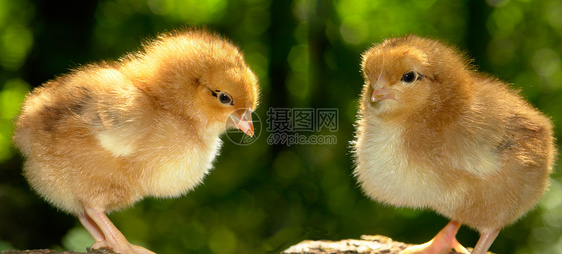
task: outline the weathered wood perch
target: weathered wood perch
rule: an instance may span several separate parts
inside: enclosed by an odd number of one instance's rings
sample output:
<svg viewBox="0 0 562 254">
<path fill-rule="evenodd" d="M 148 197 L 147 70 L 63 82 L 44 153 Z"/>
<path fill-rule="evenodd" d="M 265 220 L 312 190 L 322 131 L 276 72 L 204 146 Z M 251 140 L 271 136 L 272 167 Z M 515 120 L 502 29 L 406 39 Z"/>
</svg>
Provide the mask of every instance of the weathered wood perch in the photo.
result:
<svg viewBox="0 0 562 254">
<path fill-rule="evenodd" d="M 354 239 L 350 239 L 338 241 L 315 241 L 305 240 L 289 248 L 280 254 L 397 254 L 404 249 L 411 245 L 413 245 L 395 241 L 388 237 L 377 235 L 372 236 L 370 235 L 363 235 L 360 240 Z M 451 251 L 450 254 L 455 254 L 458 252 Z"/>
<path fill-rule="evenodd" d="M 338 241 L 324 241 L 320 240 L 316 241 L 305 240 L 289 248 L 280 254 L 397 254 L 402 250 L 413 245 L 395 241 L 388 237 L 377 235 L 362 235 L 360 240 L 354 239 L 350 239 Z M 87 252 L 77 252 L 69 251 L 59 252 L 52 250 L 26 250 L 22 251 L 12 250 L 1 251 L 0 254 L 84 254 L 88 253 L 99 254 L 114 254 L 116 253 L 109 249 L 88 249 Z M 456 252 L 452 251 L 448 254 L 459 254 Z"/>
<path fill-rule="evenodd" d="M 315 241 L 305 240 L 293 246 L 282 252 L 282 254 L 314 254 L 319 253 L 328 254 L 341 254 L 339 253 L 351 254 L 360 253 L 371 254 L 386 253 L 384 254 L 398 253 L 410 245 L 394 241 L 390 238 L 378 235 L 372 236 L 363 235 L 360 240 L 354 239 L 349 239 L 337 241 Z"/>
</svg>

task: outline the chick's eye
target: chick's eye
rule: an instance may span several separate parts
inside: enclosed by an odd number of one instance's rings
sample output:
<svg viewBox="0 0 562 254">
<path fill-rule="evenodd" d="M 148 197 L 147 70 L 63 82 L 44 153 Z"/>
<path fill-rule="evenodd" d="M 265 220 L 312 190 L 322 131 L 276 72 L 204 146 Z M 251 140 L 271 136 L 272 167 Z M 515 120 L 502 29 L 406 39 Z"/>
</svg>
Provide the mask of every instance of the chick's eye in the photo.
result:
<svg viewBox="0 0 562 254">
<path fill-rule="evenodd" d="M 234 105 L 234 103 L 232 97 L 226 93 L 222 92 L 219 90 L 213 90 L 209 88 L 208 89 L 211 93 L 212 96 L 218 98 L 218 99 L 222 104 L 229 105 Z"/>
<path fill-rule="evenodd" d="M 419 80 L 421 79 L 421 75 L 416 72 L 412 71 L 406 73 L 402 76 L 401 81 L 402 81 L 406 83 L 411 83 L 417 80 Z"/>
<path fill-rule="evenodd" d="M 224 104 L 233 105 L 233 101 L 230 95 L 227 94 L 222 92 L 219 92 L 218 94 L 218 98 L 221 103 Z"/>
</svg>

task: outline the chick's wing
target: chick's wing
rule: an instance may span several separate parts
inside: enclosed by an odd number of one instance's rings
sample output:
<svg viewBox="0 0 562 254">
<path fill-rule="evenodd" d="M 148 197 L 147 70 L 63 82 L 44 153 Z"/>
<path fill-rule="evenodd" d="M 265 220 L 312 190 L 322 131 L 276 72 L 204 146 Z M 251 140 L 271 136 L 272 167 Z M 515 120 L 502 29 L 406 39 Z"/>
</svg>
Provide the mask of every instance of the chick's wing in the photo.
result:
<svg viewBox="0 0 562 254">
<path fill-rule="evenodd" d="M 150 126 L 150 122 L 146 120 L 146 115 L 152 113 L 152 102 L 148 96 L 122 76 L 111 72 L 110 75 L 106 74 L 103 81 L 99 80 L 94 80 L 87 85 L 81 86 L 74 86 L 71 92 L 75 98 L 75 102 L 70 108 L 74 119 L 88 127 L 92 133 L 98 140 L 100 145 L 115 156 L 125 156 L 134 152 L 136 146 L 142 139 L 146 132 L 145 128 Z"/>
</svg>

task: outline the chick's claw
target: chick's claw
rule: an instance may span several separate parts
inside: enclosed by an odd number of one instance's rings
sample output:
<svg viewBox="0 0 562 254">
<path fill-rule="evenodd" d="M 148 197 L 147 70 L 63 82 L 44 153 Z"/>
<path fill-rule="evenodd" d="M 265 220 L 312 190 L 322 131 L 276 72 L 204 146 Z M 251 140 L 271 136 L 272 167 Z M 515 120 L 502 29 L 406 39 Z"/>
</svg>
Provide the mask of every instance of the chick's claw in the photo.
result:
<svg viewBox="0 0 562 254">
<path fill-rule="evenodd" d="M 141 246 L 133 245 L 134 244 L 129 244 L 129 246 L 133 249 L 134 253 L 139 254 L 155 254 L 155 252 L 153 252 Z"/>
<path fill-rule="evenodd" d="M 85 214 L 78 216 L 81 222 L 94 238 L 95 242 L 91 247 L 93 249 L 108 248 L 113 250 L 118 253 L 127 254 L 148 254 L 154 253 L 142 247 L 130 244 L 123 235 L 113 224 L 105 214 L 98 209 L 87 207 L 89 206 L 84 206 Z"/>
<path fill-rule="evenodd" d="M 113 253 L 126 254 L 155 254 L 155 253 L 143 247 L 131 244 L 127 242 L 122 244 L 124 245 L 114 248 L 110 247 L 108 243 L 105 241 L 98 241 L 100 242 L 96 242 L 89 248 L 87 249 L 91 250 L 108 249 Z"/>
<path fill-rule="evenodd" d="M 455 236 L 461 224 L 457 222 L 451 221 L 431 240 L 429 242 L 419 245 L 411 246 L 399 253 L 404 254 L 449 254 L 453 250 L 458 253 L 471 254 L 457 241 Z"/>
</svg>

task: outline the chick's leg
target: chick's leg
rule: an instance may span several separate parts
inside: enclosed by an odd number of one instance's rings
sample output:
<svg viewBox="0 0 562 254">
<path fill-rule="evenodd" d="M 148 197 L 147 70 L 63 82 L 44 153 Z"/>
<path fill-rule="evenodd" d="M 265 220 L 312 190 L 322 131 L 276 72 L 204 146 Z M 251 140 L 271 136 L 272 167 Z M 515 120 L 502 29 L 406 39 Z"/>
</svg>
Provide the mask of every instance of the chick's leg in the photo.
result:
<svg viewBox="0 0 562 254">
<path fill-rule="evenodd" d="M 485 231 L 481 232 L 481 235 L 473 251 L 472 250 L 472 254 L 483 254 L 487 253 L 488 250 L 499 233 L 500 230 L 493 230 L 489 231 Z"/>
<path fill-rule="evenodd" d="M 402 251 L 401 254 L 449 254 L 452 248 L 457 252 L 464 253 L 468 254 L 469 253 L 456 239 L 456 234 L 461 225 L 460 223 L 455 221 L 450 221 L 433 239 L 426 243 L 409 247 Z"/>
<path fill-rule="evenodd" d="M 105 239 L 101 230 L 89 216 L 85 214 L 82 214 L 78 216 L 78 217 L 81 223 L 94 239 L 95 241 L 94 245 L 95 244 L 100 243 L 104 243 Z M 99 247 L 103 247 L 105 246 L 101 246 Z"/>
<path fill-rule="evenodd" d="M 123 235 L 113 224 L 105 214 L 104 212 L 90 207 L 84 206 L 85 214 L 79 216 L 80 221 L 93 237 L 95 242 L 91 247 L 95 249 L 104 247 L 108 247 L 119 253 L 126 254 L 153 254 L 155 253 L 142 247 L 130 244 Z"/>
</svg>

